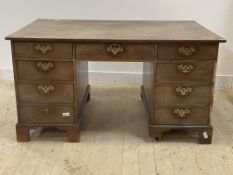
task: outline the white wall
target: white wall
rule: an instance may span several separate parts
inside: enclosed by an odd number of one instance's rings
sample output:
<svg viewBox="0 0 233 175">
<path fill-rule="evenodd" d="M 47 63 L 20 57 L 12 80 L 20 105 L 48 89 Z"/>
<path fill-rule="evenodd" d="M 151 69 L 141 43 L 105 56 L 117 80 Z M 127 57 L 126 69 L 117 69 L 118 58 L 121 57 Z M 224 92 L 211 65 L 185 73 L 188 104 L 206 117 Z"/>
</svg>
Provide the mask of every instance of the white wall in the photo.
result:
<svg viewBox="0 0 233 175">
<path fill-rule="evenodd" d="M 177 1 L 167 0 L 39 0 L 0 0 L 0 77 L 4 77 L 3 73 L 8 73 L 12 68 L 9 41 L 4 41 L 4 36 L 9 34 L 29 23 L 37 18 L 90 19 L 130 19 L 165 20 L 195 20 L 215 32 L 224 37 L 228 40 L 227 44 L 222 44 L 220 48 L 219 58 L 219 62 L 217 70 L 217 74 L 225 80 L 220 82 L 227 83 L 227 86 L 232 86 L 233 66 L 233 0 L 181 0 Z M 129 73 L 133 76 L 128 79 L 133 83 L 137 83 L 140 79 L 140 74 L 142 70 L 142 63 L 90 63 L 91 79 L 91 83 L 101 82 L 98 77 L 102 77 L 103 72 L 107 72 L 110 74 L 105 74 L 106 81 L 111 81 L 119 76 L 119 83 L 123 82 L 124 77 Z M 97 72 L 101 72 L 101 74 L 95 73 Z M 116 72 L 119 74 L 114 74 Z"/>
</svg>

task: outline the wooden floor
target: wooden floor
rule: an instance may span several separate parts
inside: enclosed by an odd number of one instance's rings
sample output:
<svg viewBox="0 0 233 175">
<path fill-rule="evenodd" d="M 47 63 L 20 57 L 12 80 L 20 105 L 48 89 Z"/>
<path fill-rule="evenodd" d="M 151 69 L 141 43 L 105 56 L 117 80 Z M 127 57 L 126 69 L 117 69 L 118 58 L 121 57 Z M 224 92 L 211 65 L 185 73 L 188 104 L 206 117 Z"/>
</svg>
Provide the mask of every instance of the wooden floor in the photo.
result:
<svg viewBox="0 0 233 175">
<path fill-rule="evenodd" d="M 152 138 L 148 137 L 145 113 L 142 102 L 139 95 L 139 86 L 91 86 L 91 100 L 85 110 L 80 143 L 67 143 L 63 131 L 44 131 L 36 130 L 32 132 L 32 141 L 27 143 L 17 143 L 15 139 L 16 110 L 15 103 L 13 81 L 0 81 L 0 175 L 68 175 L 72 174 L 81 175 L 171 175 L 196 175 L 200 174 L 207 175 L 233 175 L 233 90 L 216 90 L 213 114 L 214 137 L 212 145 L 201 145 L 197 144 L 196 133 L 190 133 L 181 131 L 173 133 L 168 133 L 161 142 L 157 142 Z"/>
</svg>

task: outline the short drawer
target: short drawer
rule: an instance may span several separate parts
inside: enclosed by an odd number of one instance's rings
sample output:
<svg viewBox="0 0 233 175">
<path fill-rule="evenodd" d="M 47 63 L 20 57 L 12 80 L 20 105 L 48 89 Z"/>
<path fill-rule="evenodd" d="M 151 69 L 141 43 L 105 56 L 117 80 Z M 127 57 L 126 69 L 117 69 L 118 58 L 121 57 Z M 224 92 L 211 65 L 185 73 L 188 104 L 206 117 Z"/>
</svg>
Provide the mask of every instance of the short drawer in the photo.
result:
<svg viewBox="0 0 233 175">
<path fill-rule="evenodd" d="M 27 83 L 19 83 L 18 86 L 18 92 L 19 100 L 20 102 L 33 103 L 73 103 L 73 98 L 74 94 L 73 85 L 71 84 L 65 84 L 45 83 L 35 83 L 31 84 Z"/>
<path fill-rule="evenodd" d="M 17 74 L 18 80 L 42 80 L 47 81 L 45 80 L 64 81 L 73 81 L 74 77 L 73 66 L 73 62 L 69 61 L 59 62 L 61 61 L 40 61 L 42 60 L 34 61 L 27 61 L 17 60 L 16 62 Z"/>
<path fill-rule="evenodd" d="M 41 43 L 23 42 L 17 42 L 15 43 L 14 44 L 14 55 L 16 58 L 31 58 L 50 59 L 72 59 L 72 44 L 66 43 L 47 43 L 43 42 Z"/>
<path fill-rule="evenodd" d="M 158 59 L 161 60 L 184 60 L 188 59 L 201 60 L 215 60 L 217 59 L 218 51 L 218 44 L 200 44 L 188 43 L 174 44 L 170 44 L 162 43 L 158 45 Z"/>
<path fill-rule="evenodd" d="M 179 106 L 175 107 L 154 108 L 154 113 L 153 124 L 170 125 L 205 125 L 209 123 L 210 108 L 208 107 L 196 107 Z"/>
<path fill-rule="evenodd" d="M 73 123 L 74 121 L 74 106 L 69 106 L 53 105 L 20 105 L 19 108 L 19 119 L 21 123 L 25 123 L 42 124 L 51 124 L 49 123 L 58 124 L 66 124 Z"/>
<path fill-rule="evenodd" d="M 164 82 L 168 81 L 172 82 L 177 81 L 182 81 L 195 82 L 193 81 L 200 82 L 213 82 L 214 78 L 215 63 L 213 62 L 207 62 L 204 61 L 200 62 L 181 62 L 161 63 L 157 63 L 156 66 L 156 81 L 159 82 Z"/>
<path fill-rule="evenodd" d="M 198 105 L 207 106 L 211 104 L 212 102 L 212 87 L 208 86 L 185 85 L 156 85 L 155 88 L 155 105 Z"/>
<path fill-rule="evenodd" d="M 148 60 L 153 60 L 155 57 L 155 45 L 153 44 L 126 44 L 122 43 L 118 44 L 108 44 L 110 43 L 102 44 L 98 44 L 92 43 L 94 44 L 77 44 L 76 47 L 76 54 L 77 59 L 97 60 L 110 61 L 114 60 L 121 61 L 128 61 L 141 60 L 139 61 Z"/>
</svg>

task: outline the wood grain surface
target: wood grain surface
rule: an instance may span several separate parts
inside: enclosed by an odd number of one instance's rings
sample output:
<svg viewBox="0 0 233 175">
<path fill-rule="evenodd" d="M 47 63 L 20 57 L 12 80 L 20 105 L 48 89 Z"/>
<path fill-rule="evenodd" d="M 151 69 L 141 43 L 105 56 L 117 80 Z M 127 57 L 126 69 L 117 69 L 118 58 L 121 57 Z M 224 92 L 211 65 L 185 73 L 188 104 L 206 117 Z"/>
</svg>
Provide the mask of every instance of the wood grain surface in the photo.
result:
<svg viewBox="0 0 233 175">
<path fill-rule="evenodd" d="M 197 41 L 203 41 L 222 42 L 226 42 L 223 38 L 210 31 L 194 21 L 141 21 L 133 20 L 129 21 L 111 20 L 60 20 L 38 19 L 29 25 L 20 30 L 13 34 L 9 35 L 6 39 L 15 40 L 30 40 L 34 39 L 39 40 L 58 40 L 63 41 L 67 40 L 78 41 L 97 41 L 101 40 L 110 41 L 122 40 L 129 41 Z"/>
</svg>

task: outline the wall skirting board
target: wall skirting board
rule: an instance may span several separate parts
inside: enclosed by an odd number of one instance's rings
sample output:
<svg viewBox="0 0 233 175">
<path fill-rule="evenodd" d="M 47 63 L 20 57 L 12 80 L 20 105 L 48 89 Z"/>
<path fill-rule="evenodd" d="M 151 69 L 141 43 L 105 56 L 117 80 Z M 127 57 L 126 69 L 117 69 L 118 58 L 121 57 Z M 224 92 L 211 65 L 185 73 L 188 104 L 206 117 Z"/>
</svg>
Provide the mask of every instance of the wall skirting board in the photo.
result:
<svg viewBox="0 0 233 175">
<path fill-rule="evenodd" d="M 90 71 L 89 74 L 89 80 L 90 84 L 142 84 L 142 73 L 130 72 L 95 72 Z"/>
<path fill-rule="evenodd" d="M 99 72 L 94 71 L 90 71 L 89 74 L 89 80 L 90 84 L 140 84 L 138 85 L 142 84 L 142 75 L 141 73 L 133 72 L 113 72 L 97 71 Z M 217 75 L 216 80 L 216 87 L 219 88 L 233 88 L 233 75 Z M 13 71 L 11 70 L 0 70 L 0 80 L 13 80 Z"/>
<path fill-rule="evenodd" d="M 13 70 L 7 69 L 0 69 L 0 80 L 13 80 Z"/>
<path fill-rule="evenodd" d="M 218 88 L 233 88 L 233 75 L 217 75 L 216 78 L 215 82 L 216 82 L 215 86 Z"/>
</svg>

